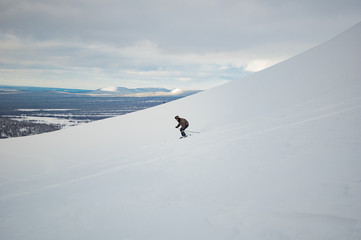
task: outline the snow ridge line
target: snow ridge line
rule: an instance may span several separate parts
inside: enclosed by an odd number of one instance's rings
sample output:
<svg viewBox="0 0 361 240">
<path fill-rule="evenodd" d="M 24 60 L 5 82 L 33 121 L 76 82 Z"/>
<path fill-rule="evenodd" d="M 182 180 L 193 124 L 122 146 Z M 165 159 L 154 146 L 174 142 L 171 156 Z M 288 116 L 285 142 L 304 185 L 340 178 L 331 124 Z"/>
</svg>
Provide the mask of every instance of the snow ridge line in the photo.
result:
<svg viewBox="0 0 361 240">
<path fill-rule="evenodd" d="M 223 139 L 221 143 L 226 145 L 230 143 L 235 141 L 244 139 L 255 136 L 261 135 L 269 132 L 276 131 L 281 129 L 288 128 L 306 123 L 310 122 L 314 122 L 322 119 L 331 117 L 361 108 L 361 105 L 357 105 L 352 107 L 342 109 L 342 110 L 335 111 L 312 117 L 307 118 L 301 121 L 297 121 L 269 128 L 259 131 L 246 134 L 243 134 L 237 137 L 229 139 Z M 211 145 L 212 145 L 214 144 L 198 147 L 199 149 L 203 148 L 207 148 Z M 217 143 L 213 143 L 215 144 L 213 145 L 219 145 L 218 141 Z"/>
<path fill-rule="evenodd" d="M 310 122 L 317 121 L 321 119 L 322 119 L 334 116 L 347 112 L 360 108 L 361 108 L 361 105 L 357 105 L 359 106 L 356 106 L 344 109 L 326 114 L 325 114 L 315 117 L 310 118 L 300 121 L 293 122 L 286 124 L 270 128 L 260 131 L 257 132 L 244 135 L 236 139 L 240 139 L 252 136 L 260 135 L 270 132 L 285 128 L 287 128 L 299 125 Z"/>
</svg>

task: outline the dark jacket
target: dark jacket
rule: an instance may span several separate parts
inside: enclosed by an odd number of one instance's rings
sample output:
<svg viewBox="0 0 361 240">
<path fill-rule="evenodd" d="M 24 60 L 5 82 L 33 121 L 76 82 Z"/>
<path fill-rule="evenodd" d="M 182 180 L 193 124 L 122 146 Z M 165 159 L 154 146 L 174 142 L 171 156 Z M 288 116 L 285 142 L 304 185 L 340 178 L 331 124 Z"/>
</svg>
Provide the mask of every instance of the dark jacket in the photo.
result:
<svg viewBox="0 0 361 240">
<path fill-rule="evenodd" d="M 182 130 L 183 129 L 184 129 L 188 127 L 189 125 L 188 121 L 187 120 L 183 118 L 179 118 L 178 121 L 178 125 L 176 127 L 177 129 L 180 125 Z"/>
</svg>

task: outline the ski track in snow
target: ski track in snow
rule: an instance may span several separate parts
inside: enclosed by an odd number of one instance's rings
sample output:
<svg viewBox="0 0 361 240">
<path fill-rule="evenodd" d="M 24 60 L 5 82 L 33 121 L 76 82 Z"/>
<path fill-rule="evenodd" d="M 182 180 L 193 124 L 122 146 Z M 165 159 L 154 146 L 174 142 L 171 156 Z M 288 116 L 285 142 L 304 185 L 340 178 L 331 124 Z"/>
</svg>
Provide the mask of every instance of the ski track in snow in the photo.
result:
<svg viewBox="0 0 361 240">
<path fill-rule="evenodd" d="M 112 168 L 100 171 L 95 173 L 82 176 L 66 181 L 42 187 L 28 191 L 12 194 L 0 197 L 0 201 L 7 200 L 12 199 L 10 198 L 15 198 L 35 193 L 46 190 L 52 189 L 58 187 L 62 187 L 62 186 L 80 182 L 89 179 L 97 177 L 114 172 L 120 171 L 121 170 L 127 167 L 131 167 L 138 166 L 143 164 L 147 164 L 159 161 L 159 159 L 153 159 L 144 161 L 136 162 L 131 162 L 112 167 Z"/>
</svg>

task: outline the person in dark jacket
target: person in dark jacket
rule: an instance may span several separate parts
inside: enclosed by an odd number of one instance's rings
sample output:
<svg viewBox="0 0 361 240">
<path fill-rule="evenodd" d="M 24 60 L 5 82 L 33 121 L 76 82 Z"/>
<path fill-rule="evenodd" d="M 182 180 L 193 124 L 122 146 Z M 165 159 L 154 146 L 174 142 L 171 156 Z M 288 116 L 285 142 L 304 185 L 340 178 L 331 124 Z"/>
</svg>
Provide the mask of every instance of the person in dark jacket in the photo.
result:
<svg viewBox="0 0 361 240">
<path fill-rule="evenodd" d="M 187 137 L 187 136 L 184 131 L 187 127 L 188 129 L 189 124 L 187 120 L 183 118 L 181 118 L 178 116 L 177 116 L 174 118 L 178 121 L 178 125 L 175 127 L 177 128 L 181 126 L 180 130 L 182 137 Z"/>
</svg>

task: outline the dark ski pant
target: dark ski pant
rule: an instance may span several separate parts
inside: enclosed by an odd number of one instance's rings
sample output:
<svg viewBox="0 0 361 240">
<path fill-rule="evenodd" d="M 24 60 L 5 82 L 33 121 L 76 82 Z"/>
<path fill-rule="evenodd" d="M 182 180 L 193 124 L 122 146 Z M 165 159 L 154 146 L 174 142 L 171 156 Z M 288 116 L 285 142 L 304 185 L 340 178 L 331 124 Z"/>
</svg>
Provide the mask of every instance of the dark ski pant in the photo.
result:
<svg viewBox="0 0 361 240">
<path fill-rule="evenodd" d="M 186 135 L 184 131 L 187 127 L 188 128 L 189 125 L 186 125 L 183 129 L 183 126 L 180 130 L 182 136 L 185 137 L 186 137 Z"/>
</svg>

